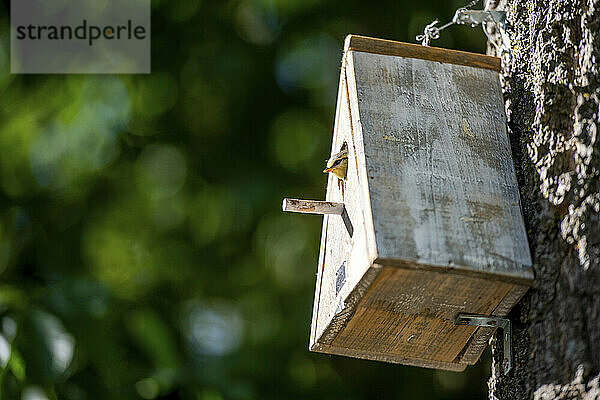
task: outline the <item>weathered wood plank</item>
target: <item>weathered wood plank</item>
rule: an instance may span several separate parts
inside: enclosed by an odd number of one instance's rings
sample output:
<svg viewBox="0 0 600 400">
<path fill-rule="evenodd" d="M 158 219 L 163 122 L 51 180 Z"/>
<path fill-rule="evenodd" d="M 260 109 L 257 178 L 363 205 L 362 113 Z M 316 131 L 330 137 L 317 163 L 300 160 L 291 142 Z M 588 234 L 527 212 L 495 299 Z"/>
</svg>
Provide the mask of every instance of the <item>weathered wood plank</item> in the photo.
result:
<svg viewBox="0 0 600 400">
<path fill-rule="evenodd" d="M 332 279 L 330 261 L 326 256 L 328 245 L 327 247 L 328 234 L 330 230 L 329 224 L 330 220 L 336 220 L 328 215 L 324 215 L 322 229 L 317 272 L 315 291 L 313 306 L 309 346 L 311 348 L 331 320 L 331 309 L 336 306 L 334 304 L 335 299 L 328 283 L 328 279 Z M 345 79 L 342 73 L 339 81 L 337 101 L 334 125 L 334 145 L 330 154 L 335 154 L 335 137 L 338 130 L 342 129 L 343 117 L 341 113 L 341 100 L 342 96 L 345 91 L 343 87 Z M 334 190 L 332 186 L 333 179 L 328 173 L 328 183 L 326 196 L 326 200 L 341 199 L 341 192 L 339 196 L 335 196 L 329 193 Z M 330 247 L 338 244 L 336 239 L 332 237 Z M 345 250 L 339 249 L 340 253 Z"/>
<path fill-rule="evenodd" d="M 392 266 L 396 268 L 415 269 L 437 272 L 450 272 L 465 276 L 473 276 L 501 282 L 510 283 L 528 288 L 531 282 L 531 279 L 523 277 L 498 274 L 491 272 L 479 271 L 451 266 L 430 265 L 418 263 L 408 260 L 403 260 L 382 258 L 378 258 L 374 261 L 381 265 Z"/>
<path fill-rule="evenodd" d="M 363 167 L 361 172 L 359 166 L 364 164 L 362 145 L 356 141 L 352 131 L 352 119 L 345 75 L 343 69 L 338 90 L 338 99 L 331 154 L 337 153 L 345 142 L 348 146 L 348 172 L 345 183 L 346 189 L 343 195 L 336 178 L 329 174 L 326 197 L 326 201 L 344 203 L 347 219 L 326 215 L 322 235 L 328 238 L 321 242 L 317 287 L 317 291 L 313 308 L 313 322 L 311 328 L 310 347 L 325 334 L 325 330 L 331 331 L 336 326 L 345 325 L 340 315 L 347 315 L 351 310 L 346 305 L 352 292 L 357 286 L 375 259 L 374 248 L 375 244 L 373 231 L 369 229 L 370 209 L 367 192 L 354 189 L 365 186 L 366 175 Z M 352 225 L 352 232 L 349 236 L 348 225 Z"/>
<path fill-rule="evenodd" d="M 431 47 L 427 47 L 420 45 L 355 35 L 348 35 L 345 40 L 345 51 L 357 51 L 378 54 L 404 57 L 407 58 L 420 59 L 487 69 L 493 70 L 499 72 L 501 69 L 501 61 L 499 58 L 486 55 L 454 50 Z"/>
<path fill-rule="evenodd" d="M 354 114 L 354 130 L 362 130 L 369 193 L 373 219 L 378 259 L 392 259 L 413 261 L 419 264 L 477 271 L 532 280 L 531 260 L 522 218 L 515 174 L 511 158 L 498 75 L 494 71 L 458 65 L 434 63 L 424 60 L 350 51 L 346 56 L 350 102 L 358 108 Z"/>
<path fill-rule="evenodd" d="M 448 363 L 431 360 L 422 360 L 415 358 L 404 358 L 396 355 L 392 355 L 380 352 L 355 349 L 350 349 L 341 347 L 337 347 L 333 345 L 325 345 L 317 344 L 310 348 L 311 351 L 319 352 L 357 358 L 406 365 L 427 368 L 441 369 L 458 372 L 464 371 L 467 365 L 468 364 L 452 363 Z"/>
<path fill-rule="evenodd" d="M 412 358 L 445 362 L 456 362 L 457 357 L 475 331 L 476 327 L 455 325 L 456 314 L 464 312 L 489 315 L 512 288 L 513 284 L 491 281 L 483 278 L 467 277 L 455 274 L 384 267 L 361 299 L 352 317 L 346 326 L 332 342 L 333 346 L 372 351 L 376 349 L 383 353 L 404 358 Z"/>
<path fill-rule="evenodd" d="M 342 215 L 344 211 L 344 204 L 342 203 L 322 201 L 284 198 L 282 206 L 282 210 L 286 212 L 291 212 L 315 214 L 319 214 L 323 215 L 327 214 L 332 215 Z"/>
</svg>

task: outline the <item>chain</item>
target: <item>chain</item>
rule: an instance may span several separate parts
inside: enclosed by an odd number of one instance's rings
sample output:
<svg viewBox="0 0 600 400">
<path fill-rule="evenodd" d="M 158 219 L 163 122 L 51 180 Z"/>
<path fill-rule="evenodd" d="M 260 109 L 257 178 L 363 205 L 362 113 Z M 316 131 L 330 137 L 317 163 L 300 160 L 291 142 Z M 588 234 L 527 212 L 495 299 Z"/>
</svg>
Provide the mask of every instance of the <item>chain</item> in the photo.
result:
<svg viewBox="0 0 600 400">
<path fill-rule="evenodd" d="M 431 23 L 424 28 L 423 34 L 416 36 L 416 40 L 421 42 L 422 46 L 429 46 L 430 41 L 433 39 L 438 39 L 441 30 L 445 29 L 450 26 L 457 23 L 453 20 L 439 27 L 434 26 L 440 22 L 436 19 Z M 476 5 L 480 0 L 472 0 L 471 2 L 464 6 L 458 9 L 456 12 L 466 10 Z"/>
</svg>

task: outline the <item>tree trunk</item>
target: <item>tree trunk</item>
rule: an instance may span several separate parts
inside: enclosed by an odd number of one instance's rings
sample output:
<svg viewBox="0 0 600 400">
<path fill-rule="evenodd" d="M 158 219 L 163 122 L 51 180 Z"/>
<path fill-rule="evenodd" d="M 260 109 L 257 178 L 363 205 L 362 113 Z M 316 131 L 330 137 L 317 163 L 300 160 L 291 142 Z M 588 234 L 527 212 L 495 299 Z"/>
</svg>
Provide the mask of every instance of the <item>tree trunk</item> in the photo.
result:
<svg viewBox="0 0 600 400">
<path fill-rule="evenodd" d="M 523 210 L 534 263 L 535 281 L 531 290 L 511 314 L 516 367 L 508 376 L 503 376 L 501 340 L 493 345 L 493 371 L 489 383 L 490 399 L 600 399 L 600 217 L 600 144 L 597 140 L 600 110 L 600 0 L 502 0 L 496 7 L 507 11 L 508 32 L 511 39 L 512 59 L 504 65 L 503 81 L 511 144 L 521 192 Z"/>
</svg>

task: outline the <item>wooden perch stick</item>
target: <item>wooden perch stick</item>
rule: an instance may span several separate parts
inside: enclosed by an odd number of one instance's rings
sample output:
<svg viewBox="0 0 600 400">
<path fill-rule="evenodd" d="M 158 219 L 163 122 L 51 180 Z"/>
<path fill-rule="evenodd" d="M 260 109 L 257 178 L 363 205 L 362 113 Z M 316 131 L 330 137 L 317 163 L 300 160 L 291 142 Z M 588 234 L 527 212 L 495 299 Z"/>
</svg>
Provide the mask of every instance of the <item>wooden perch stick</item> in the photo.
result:
<svg viewBox="0 0 600 400">
<path fill-rule="evenodd" d="M 284 198 L 282 208 L 283 211 L 290 212 L 320 214 L 342 215 L 344 211 L 344 204 L 342 203 L 322 201 L 310 200 L 296 199 Z"/>
</svg>

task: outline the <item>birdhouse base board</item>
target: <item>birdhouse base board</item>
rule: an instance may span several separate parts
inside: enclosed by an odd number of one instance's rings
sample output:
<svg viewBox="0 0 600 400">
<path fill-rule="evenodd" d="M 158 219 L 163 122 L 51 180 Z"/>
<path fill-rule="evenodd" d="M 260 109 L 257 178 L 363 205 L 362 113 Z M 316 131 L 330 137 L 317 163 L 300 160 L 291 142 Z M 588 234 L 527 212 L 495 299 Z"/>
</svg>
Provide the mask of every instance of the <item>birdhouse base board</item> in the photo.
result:
<svg viewBox="0 0 600 400">
<path fill-rule="evenodd" d="M 470 313 L 484 315 L 505 316 L 511 308 L 527 291 L 528 286 L 508 279 L 494 280 L 476 273 L 466 274 L 462 271 L 432 267 L 420 268 L 414 264 L 407 263 L 402 266 L 387 266 L 373 264 L 356 287 L 345 300 L 343 308 L 338 311 L 320 337 L 310 346 L 310 350 L 320 352 L 429 368 L 459 371 L 478 360 L 495 329 L 454 324 L 458 313 Z"/>
</svg>

